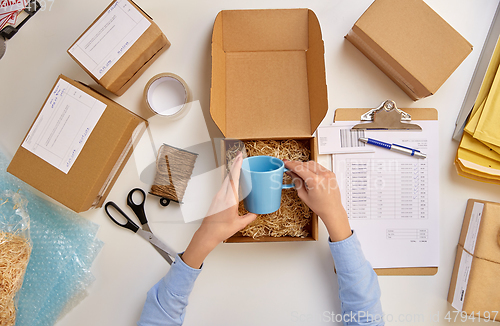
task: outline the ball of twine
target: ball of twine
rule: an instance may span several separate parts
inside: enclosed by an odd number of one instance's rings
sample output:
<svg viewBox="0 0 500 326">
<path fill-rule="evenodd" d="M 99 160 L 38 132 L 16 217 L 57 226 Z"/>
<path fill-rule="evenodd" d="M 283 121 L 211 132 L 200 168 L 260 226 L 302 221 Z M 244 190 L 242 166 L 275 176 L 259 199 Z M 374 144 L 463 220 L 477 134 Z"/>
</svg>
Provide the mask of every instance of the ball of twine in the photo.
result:
<svg viewBox="0 0 500 326">
<path fill-rule="evenodd" d="M 157 171 L 154 182 L 151 188 L 151 193 L 159 196 L 173 200 L 177 202 L 182 202 L 187 186 L 192 174 L 197 156 L 196 154 L 164 144 L 159 150 L 157 164 Z"/>
</svg>

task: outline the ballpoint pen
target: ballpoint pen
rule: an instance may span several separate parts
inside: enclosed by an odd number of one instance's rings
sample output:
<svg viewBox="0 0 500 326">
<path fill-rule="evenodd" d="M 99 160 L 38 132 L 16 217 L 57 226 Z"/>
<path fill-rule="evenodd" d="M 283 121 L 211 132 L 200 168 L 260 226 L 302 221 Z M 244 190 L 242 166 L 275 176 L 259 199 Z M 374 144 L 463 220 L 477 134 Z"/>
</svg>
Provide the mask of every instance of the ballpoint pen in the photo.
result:
<svg viewBox="0 0 500 326">
<path fill-rule="evenodd" d="M 403 146 L 395 144 L 391 144 L 369 138 L 360 137 L 359 140 L 360 141 L 364 143 L 381 147 L 398 152 L 419 158 L 426 158 L 426 154 L 423 153 L 418 150 Z"/>
</svg>

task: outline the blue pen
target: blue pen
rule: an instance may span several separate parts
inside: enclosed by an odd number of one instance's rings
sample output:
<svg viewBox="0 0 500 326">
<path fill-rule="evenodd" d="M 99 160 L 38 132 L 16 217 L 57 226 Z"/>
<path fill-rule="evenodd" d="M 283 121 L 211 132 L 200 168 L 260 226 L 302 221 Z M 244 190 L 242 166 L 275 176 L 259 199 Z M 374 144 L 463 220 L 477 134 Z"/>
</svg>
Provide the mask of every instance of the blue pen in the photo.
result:
<svg viewBox="0 0 500 326">
<path fill-rule="evenodd" d="M 395 144 L 391 144 L 369 138 L 364 138 L 362 137 L 358 140 L 364 143 L 381 147 L 398 152 L 419 158 L 426 158 L 426 154 L 422 153 L 418 150 L 417 150 L 399 145 Z"/>
</svg>

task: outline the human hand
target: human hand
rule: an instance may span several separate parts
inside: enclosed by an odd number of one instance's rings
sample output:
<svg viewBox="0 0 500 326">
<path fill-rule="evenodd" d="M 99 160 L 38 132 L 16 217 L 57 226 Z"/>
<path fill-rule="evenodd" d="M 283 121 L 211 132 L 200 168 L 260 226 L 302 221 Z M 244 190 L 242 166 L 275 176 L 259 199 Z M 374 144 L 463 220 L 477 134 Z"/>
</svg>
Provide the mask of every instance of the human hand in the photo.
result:
<svg viewBox="0 0 500 326">
<path fill-rule="evenodd" d="M 340 193 L 335 174 L 319 164 L 313 161 L 305 162 L 285 161 L 285 166 L 291 171 L 287 172 L 292 178 L 299 196 L 309 208 L 321 218 L 326 226 L 332 241 L 340 241 L 350 236 L 351 232 L 346 211 L 342 206 Z"/>
<path fill-rule="evenodd" d="M 230 171 L 224 181 L 218 193 L 216 194 L 205 218 L 193 237 L 188 247 L 182 256 L 184 262 L 194 268 L 199 268 L 208 254 L 220 243 L 242 229 L 255 219 L 258 215 L 251 213 L 239 217 L 238 210 L 239 203 L 238 194 L 240 173 L 243 159 L 241 152 L 236 158 Z"/>
</svg>

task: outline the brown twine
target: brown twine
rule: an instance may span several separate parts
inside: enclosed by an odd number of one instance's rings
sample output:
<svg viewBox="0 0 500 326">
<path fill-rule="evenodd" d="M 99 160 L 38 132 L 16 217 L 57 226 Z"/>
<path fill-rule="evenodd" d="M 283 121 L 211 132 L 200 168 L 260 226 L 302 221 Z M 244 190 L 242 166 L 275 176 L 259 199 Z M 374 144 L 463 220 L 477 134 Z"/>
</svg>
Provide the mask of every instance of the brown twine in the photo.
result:
<svg viewBox="0 0 500 326">
<path fill-rule="evenodd" d="M 157 164 L 157 171 L 154 182 L 151 188 L 151 193 L 153 194 L 179 202 L 182 202 L 187 186 L 192 174 L 197 156 L 196 154 L 183 150 L 164 144 L 159 150 Z"/>
<path fill-rule="evenodd" d="M 312 212 L 306 204 L 299 198 L 295 189 L 283 190 L 280 209 L 270 214 L 264 214 L 260 215 L 251 223 L 241 231 L 241 235 L 257 238 L 263 236 L 282 237 L 286 236 L 297 237 L 305 237 L 309 235 L 306 227 L 310 222 L 312 216 Z M 246 156 L 266 155 L 289 160 L 307 162 L 310 158 L 310 145 L 308 140 L 258 140 L 256 141 L 248 141 L 238 142 L 232 145 L 226 152 L 227 166 L 231 166 L 234 159 L 239 151 L 246 152 Z M 239 203 L 239 214 L 243 215 L 247 213 L 242 202 Z M 291 178 L 285 175 L 284 182 L 288 183 Z"/>
</svg>

